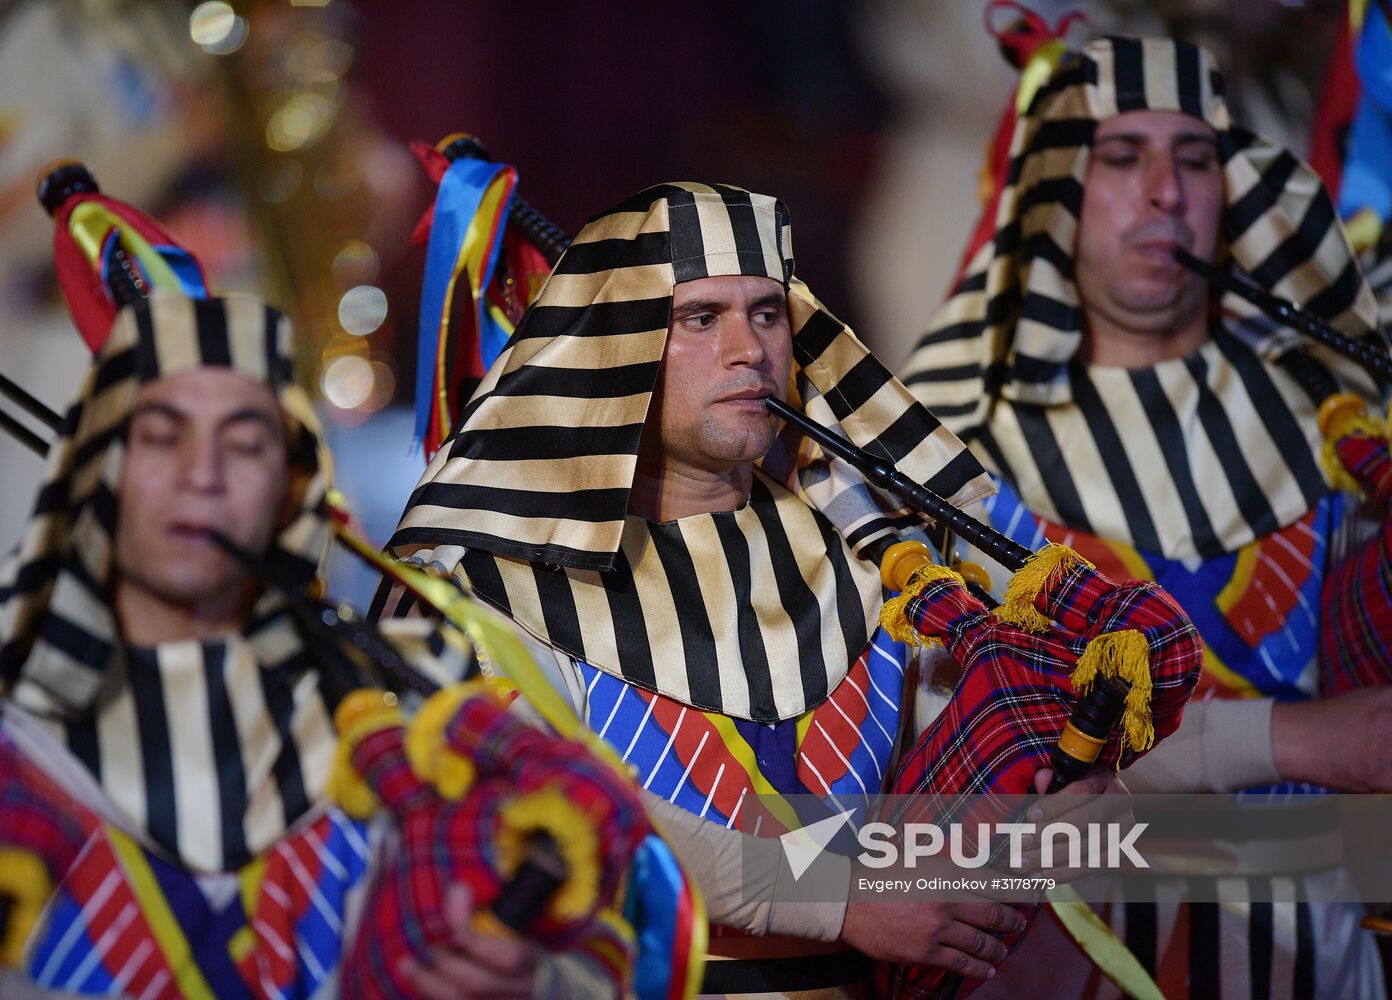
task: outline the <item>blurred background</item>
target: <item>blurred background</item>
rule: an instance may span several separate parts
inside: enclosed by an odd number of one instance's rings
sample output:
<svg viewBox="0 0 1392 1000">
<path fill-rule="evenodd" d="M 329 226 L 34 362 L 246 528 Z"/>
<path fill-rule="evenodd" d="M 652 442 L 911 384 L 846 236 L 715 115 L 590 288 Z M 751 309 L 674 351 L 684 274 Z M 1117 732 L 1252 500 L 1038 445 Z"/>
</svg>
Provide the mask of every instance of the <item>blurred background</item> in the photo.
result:
<svg viewBox="0 0 1392 1000">
<path fill-rule="evenodd" d="M 153 214 L 203 260 L 215 291 L 256 291 L 295 316 L 300 335 L 299 373 L 321 405 L 345 491 L 375 543 L 385 542 L 424 462 L 411 446 L 411 400 L 423 248 L 411 245 L 411 232 L 435 192 L 406 144 L 468 130 L 520 171 L 519 192 L 568 231 L 621 197 L 663 179 L 715 180 L 780 196 L 792 210 L 799 275 L 895 368 L 943 297 L 978 211 L 978 172 L 986 144 L 1017 78 L 982 25 L 985 0 L 725 0 L 591 4 L 326 0 L 0 0 L 0 369 L 55 408 L 65 407 L 87 360 L 52 279 L 51 224 L 34 197 L 35 176 L 54 157 L 85 160 L 106 192 Z M 1030 5 L 1051 22 L 1077 8 L 1088 18 L 1067 35 L 1074 45 L 1100 33 L 1169 33 L 1208 45 L 1225 69 L 1236 117 L 1304 155 L 1323 76 L 1349 6 L 1342 0 L 1038 0 Z M 7 437 L 0 441 L 0 541 L 18 538 L 41 471 L 41 460 Z M 368 580 L 344 565 L 334 576 L 338 595 L 366 604 Z"/>
</svg>

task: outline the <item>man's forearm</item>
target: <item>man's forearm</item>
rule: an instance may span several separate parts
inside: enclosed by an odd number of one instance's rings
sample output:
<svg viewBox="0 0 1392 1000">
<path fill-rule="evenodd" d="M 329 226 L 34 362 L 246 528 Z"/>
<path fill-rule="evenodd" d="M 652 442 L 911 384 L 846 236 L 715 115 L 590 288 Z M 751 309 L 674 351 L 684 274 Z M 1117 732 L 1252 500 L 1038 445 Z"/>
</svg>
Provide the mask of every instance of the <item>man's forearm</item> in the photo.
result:
<svg viewBox="0 0 1392 1000">
<path fill-rule="evenodd" d="M 825 851 L 814 864 L 819 886 L 838 880 L 846 889 L 840 900 L 823 902 L 776 902 L 779 886 L 792 877 L 779 839 L 753 837 L 707 821 L 646 792 L 643 799 L 651 814 L 662 826 L 681 863 L 703 893 L 711 922 L 757 935 L 781 934 L 818 941 L 836 941 L 840 936 L 849 889 L 850 859 Z"/>
<path fill-rule="evenodd" d="M 1273 745 L 1272 698 L 1216 699 L 1188 704 L 1179 730 L 1125 771 L 1125 782 L 1132 792 L 1143 793 L 1226 792 L 1248 787 L 1274 783 L 1279 780 Z"/>
</svg>

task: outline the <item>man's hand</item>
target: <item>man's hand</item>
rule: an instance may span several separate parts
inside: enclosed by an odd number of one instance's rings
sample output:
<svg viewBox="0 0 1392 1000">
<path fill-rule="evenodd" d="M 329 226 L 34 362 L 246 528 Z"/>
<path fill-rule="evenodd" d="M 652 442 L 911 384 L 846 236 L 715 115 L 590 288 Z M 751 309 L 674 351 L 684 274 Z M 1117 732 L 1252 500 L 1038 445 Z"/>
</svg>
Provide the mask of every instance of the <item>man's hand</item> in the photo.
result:
<svg viewBox="0 0 1392 1000">
<path fill-rule="evenodd" d="M 994 975 L 993 967 L 1007 956 L 1007 948 L 992 932 L 1020 932 L 1027 926 L 1023 917 L 1008 904 L 985 900 L 979 902 L 911 903 L 849 902 L 840 940 L 877 960 L 939 967 L 971 979 L 984 980 Z"/>
<path fill-rule="evenodd" d="M 1124 807 L 1118 799 L 1107 800 L 1097 805 L 1113 819 L 1118 811 L 1129 806 L 1129 793 L 1116 772 L 1108 768 L 1096 767 L 1077 780 L 1063 786 L 1058 792 L 1047 796 L 1031 808 L 1028 817 L 1033 822 L 1050 822 L 1095 804 L 1100 795 L 1127 795 L 1127 803 Z M 1034 780 L 1035 791 L 1044 796 L 1054 775 L 1052 769 L 1046 767 L 1037 771 Z M 1085 796 L 1085 800 L 1079 801 L 1079 796 Z M 1098 821 L 1095 815 L 1091 820 Z"/>
<path fill-rule="evenodd" d="M 1392 686 L 1363 688 L 1327 699 L 1298 702 L 1278 703 L 1273 707 L 1271 727 L 1275 765 L 1282 779 L 1309 782 L 1351 792 L 1392 792 Z"/>
<path fill-rule="evenodd" d="M 410 981 L 417 996 L 425 1000 L 462 1000 L 486 996 L 492 1000 L 530 1000 L 536 975 L 543 953 L 530 943 L 517 939 L 505 939 L 476 931 L 472 926 L 473 908 L 468 887 L 456 885 L 449 888 L 445 900 L 445 918 L 451 930 L 451 946 L 433 947 L 425 964 L 408 957 L 401 961 L 400 970 Z"/>
<path fill-rule="evenodd" d="M 1024 869 L 1028 872 L 1064 882 L 1088 873 L 1087 869 L 1072 869 L 1058 863 L 1046 869 L 1042 867 L 1042 844 L 1039 834 L 1052 823 L 1067 823 L 1080 831 L 1081 855 L 1085 860 L 1089 855 L 1087 839 L 1091 824 L 1101 824 L 1102 830 L 1109 824 L 1119 824 L 1128 829 L 1135 822 L 1129 793 L 1116 772 L 1099 766 L 1051 795 L 1044 795 L 1054 774 L 1051 768 L 1042 768 L 1035 774 L 1034 785 L 1043 798 L 1029 807 L 1025 819 L 1036 826 L 1036 836 L 1026 836 L 1023 854 Z M 1052 861 L 1067 855 L 1060 839 L 1056 844 Z"/>
</svg>

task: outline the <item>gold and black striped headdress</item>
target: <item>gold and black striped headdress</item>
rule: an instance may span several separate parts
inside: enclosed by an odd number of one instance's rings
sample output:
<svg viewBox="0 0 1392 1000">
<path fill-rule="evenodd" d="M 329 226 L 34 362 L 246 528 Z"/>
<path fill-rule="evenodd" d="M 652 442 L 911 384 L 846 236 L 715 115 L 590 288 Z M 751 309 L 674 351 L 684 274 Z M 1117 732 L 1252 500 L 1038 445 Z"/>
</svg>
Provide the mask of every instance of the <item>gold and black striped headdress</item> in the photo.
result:
<svg viewBox="0 0 1392 1000">
<path fill-rule="evenodd" d="M 809 413 L 961 506 L 990 493 L 985 472 L 956 437 L 939 424 L 794 276 L 788 215 L 780 201 L 732 187 L 682 183 L 652 187 L 591 220 L 576 237 L 463 413 L 458 433 L 434 458 L 410 500 L 391 545 L 398 555 L 414 555 L 467 577 L 474 590 L 552 645 L 595 666 L 699 707 L 763 721 L 790 717 L 821 701 L 864 648 L 881 600 L 877 572 L 862 554 L 913 519 L 811 443 L 786 432 L 760 462 L 751 504 L 740 511 L 651 525 L 626 513 L 640 439 L 665 348 L 674 285 L 704 277 L 741 274 L 769 277 L 787 286 L 796 389 Z"/>
<path fill-rule="evenodd" d="M 202 366 L 225 367 L 274 387 L 287 417 L 289 457 L 304 486 L 297 506 L 273 540 L 268 558 L 303 582 L 315 577 L 327 555 L 331 531 L 321 511 L 331 466 L 306 397 L 293 383 L 289 320 L 249 296 L 196 300 L 160 292 L 121 311 L 64 420 L 48 458 L 38 500 L 20 544 L 0 568 L 0 692 L 43 721 L 86 766 L 121 812 L 159 844 L 196 869 L 235 869 L 268 845 L 318 798 L 334 744 L 329 713 L 282 598 L 269 591 L 258 600 L 245 630 L 224 640 L 177 642 L 143 650 L 123 647 L 109 599 L 118 495 L 130 417 L 143 383 Z"/>
<path fill-rule="evenodd" d="M 1375 304 L 1338 223 L 1331 201 L 1313 171 L 1287 150 L 1230 122 L 1219 73 L 1205 50 L 1173 39 L 1106 38 L 1066 57 L 1017 121 L 992 237 L 980 248 L 906 363 L 902 378 L 917 397 L 1019 490 L 1030 508 L 1055 521 L 1175 558 L 1223 553 L 1300 518 L 1327 488 L 1317 461 L 1321 442 L 1312 403 L 1294 380 L 1270 361 L 1291 342 L 1291 332 L 1272 326 L 1247 302 L 1225 295 L 1213 339 L 1194 355 L 1131 372 L 1080 363 L 1083 313 L 1075 280 L 1074 248 L 1092 139 L 1099 122 L 1125 112 L 1150 109 L 1185 112 L 1207 123 L 1215 133 L 1227 200 L 1221 225 L 1232 263 L 1279 297 L 1302 304 L 1352 335 L 1367 335 L 1374 324 Z M 1374 396 L 1370 379 L 1318 345 L 1309 352 L 1350 387 Z"/>
</svg>

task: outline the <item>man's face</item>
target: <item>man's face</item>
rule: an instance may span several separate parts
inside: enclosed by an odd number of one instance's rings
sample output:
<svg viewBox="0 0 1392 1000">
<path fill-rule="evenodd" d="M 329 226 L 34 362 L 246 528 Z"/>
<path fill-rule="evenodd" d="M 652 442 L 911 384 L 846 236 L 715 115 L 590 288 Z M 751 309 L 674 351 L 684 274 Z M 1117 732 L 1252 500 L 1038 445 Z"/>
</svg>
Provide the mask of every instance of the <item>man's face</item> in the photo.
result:
<svg viewBox="0 0 1392 1000">
<path fill-rule="evenodd" d="M 288 474 L 285 426 L 276 397 L 268 386 L 226 369 L 202 368 L 154 380 L 141 387 L 130 426 L 127 453 L 121 477 L 115 544 L 115 565 L 119 579 L 167 603 L 188 607 L 223 601 L 244 583 L 244 570 L 206 535 L 213 528 L 257 553 L 264 552 L 274 534 L 287 491 Z"/>
<path fill-rule="evenodd" d="M 1167 333 L 1193 319 L 1207 307 L 1207 289 L 1204 280 L 1172 260 L 1176 245 L 1207 261 L 1215 254 L 1224 202 L 1224 185 L 1213 130 L 1197 118 L 1178 112 L 1141 110 L 1123 113 L 1098 124 L 1086 177 L 1077 238 L 1077 282 L 1084 307 L 1116 327 L 1141 333 Z"/>
<path fill-rule="evenodd" d="M 771 278 L 751 276 L 718 276 L 678 284 L 674 289 L 671 322 L 662 371 L 654 401 L 654 411 L 659 416 L 663 452 L 668 463 L 706 472 L 721 473 L 761 458 L 773 443 L 773 419 L 761 401 L 771 395 L 785 397 L 791 369 L 792 341 L 784 286 Z"/>
</svg>

